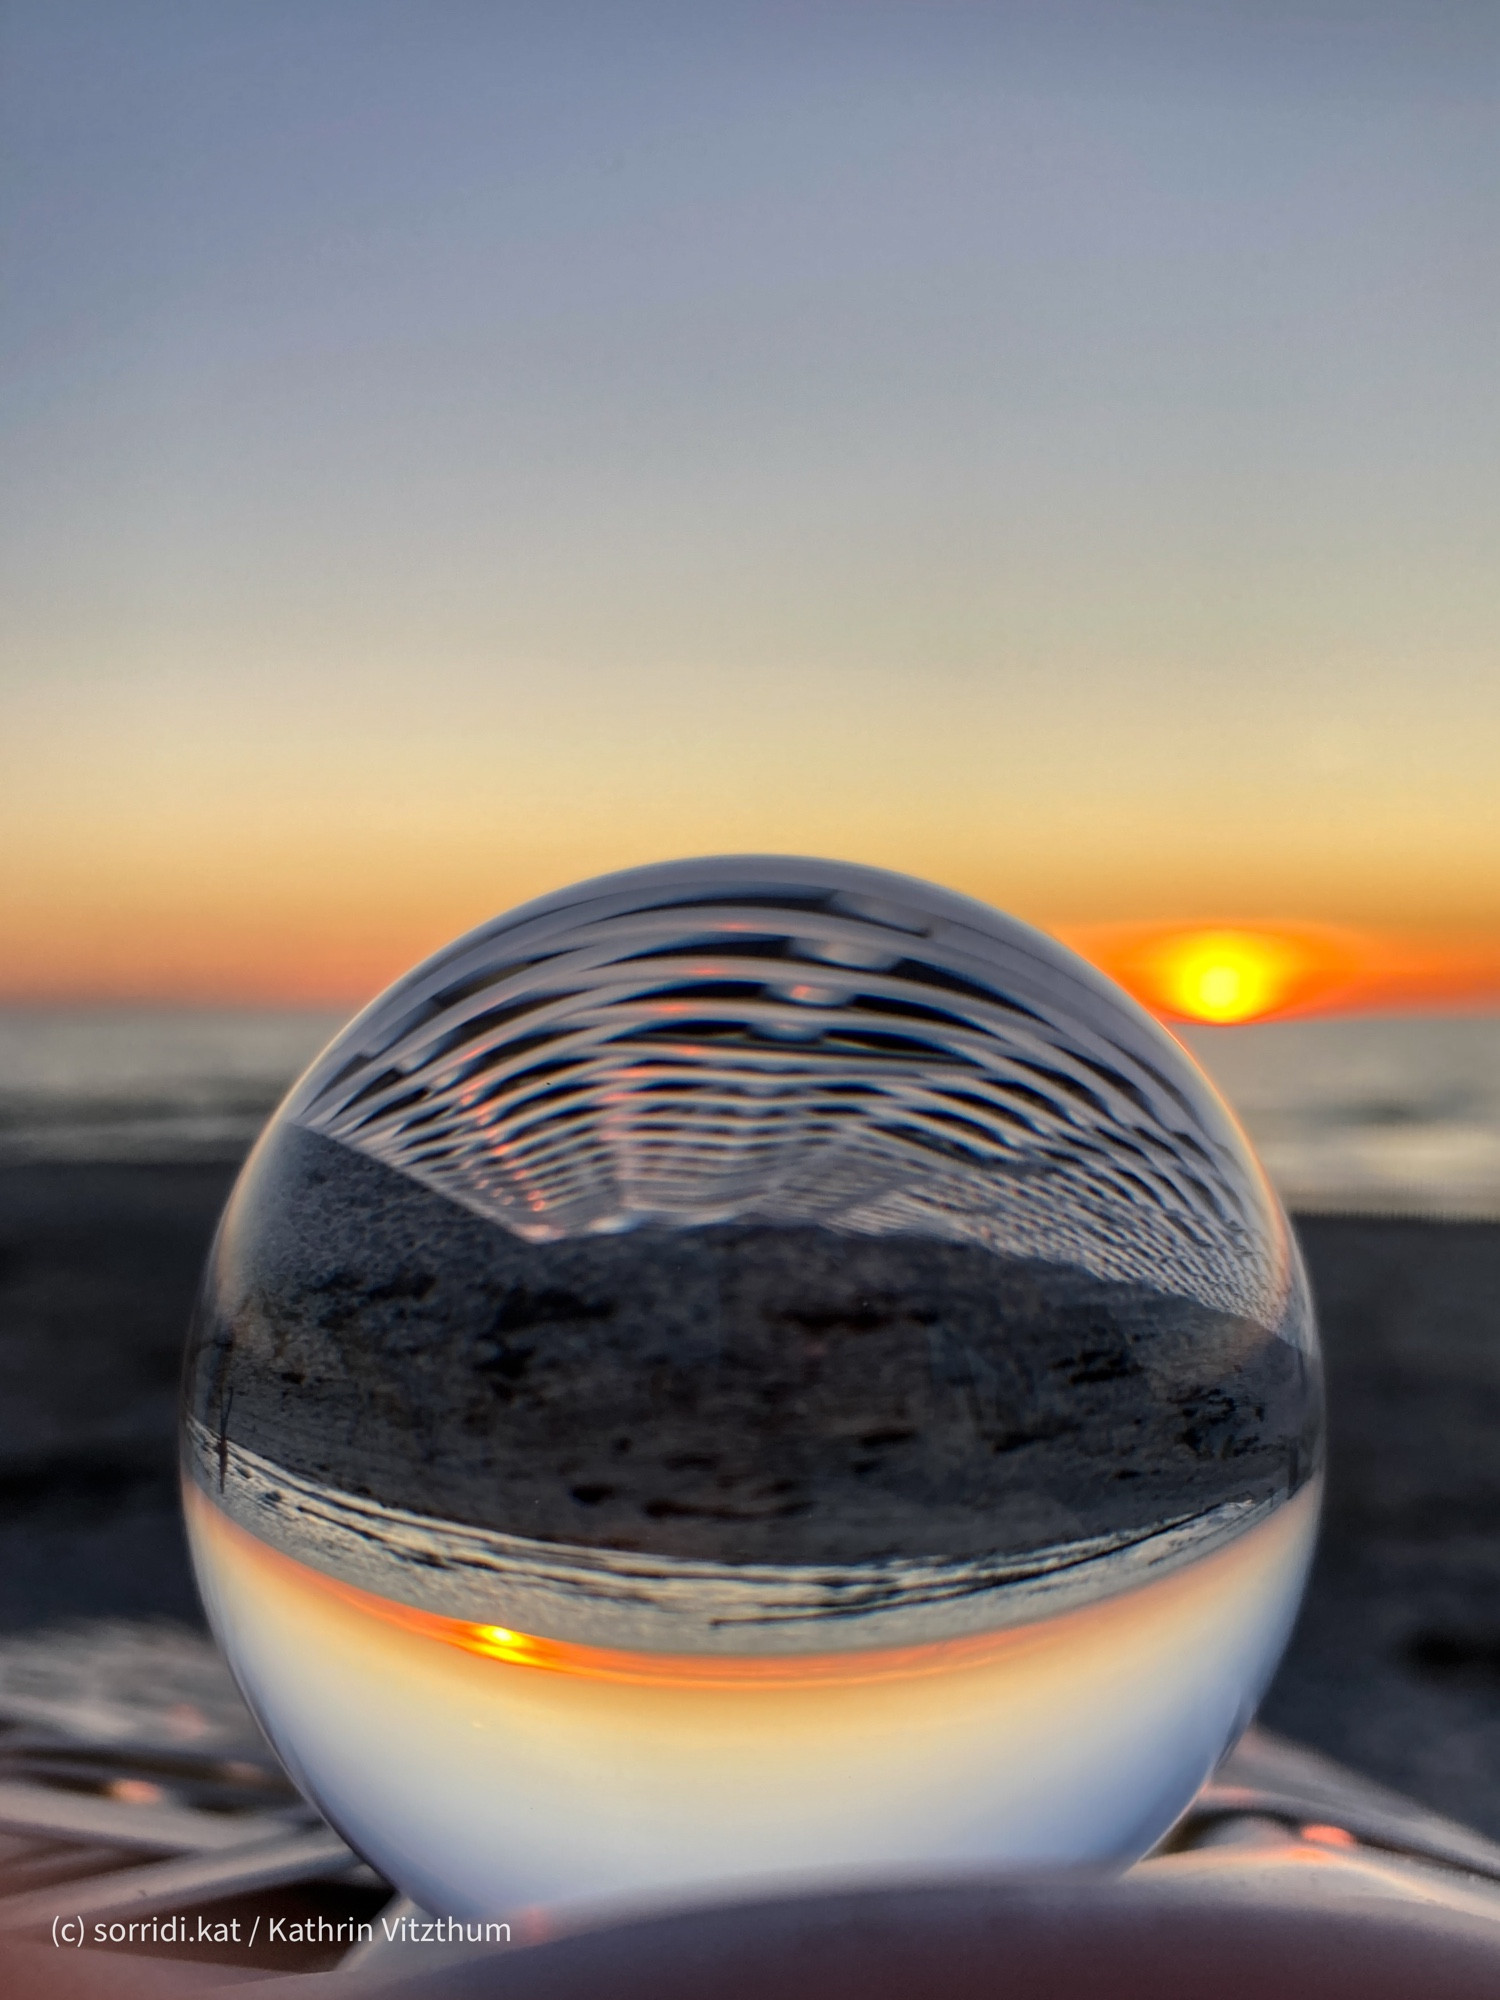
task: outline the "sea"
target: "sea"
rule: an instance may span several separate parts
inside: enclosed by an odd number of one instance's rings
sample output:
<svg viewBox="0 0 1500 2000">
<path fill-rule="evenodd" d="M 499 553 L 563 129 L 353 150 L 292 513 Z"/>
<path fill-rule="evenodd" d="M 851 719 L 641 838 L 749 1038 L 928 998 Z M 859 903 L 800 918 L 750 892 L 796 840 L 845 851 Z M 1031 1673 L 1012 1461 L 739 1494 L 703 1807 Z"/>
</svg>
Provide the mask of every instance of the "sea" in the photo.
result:
<svg viewBox="0 0 1500 2000">
<path fill-rule="evenodd" d="M 1288 1207 L 1301 1212 L 1500 1219 L 1500 1012 L 1336 1016 L 1175 1030 L 1230 1102 Z M 0 1007 L 0 1164 L 229 1161 L 242 1157 L 288 1086 L 342 1025 L 342 1015 L 324 1011 L 110 1007 Z"/>
</svg>

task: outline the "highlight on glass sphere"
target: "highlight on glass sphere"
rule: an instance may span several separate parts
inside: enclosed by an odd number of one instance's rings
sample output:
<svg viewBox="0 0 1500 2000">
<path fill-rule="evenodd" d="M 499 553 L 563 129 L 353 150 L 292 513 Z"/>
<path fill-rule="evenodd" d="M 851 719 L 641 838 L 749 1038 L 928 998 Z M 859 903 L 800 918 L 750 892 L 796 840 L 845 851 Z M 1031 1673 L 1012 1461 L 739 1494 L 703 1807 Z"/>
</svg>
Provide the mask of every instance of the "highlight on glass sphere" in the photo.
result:
<svg viewBox="0 0 1500 2000">
<path fill-rule="evenodd" d="M 427 1911 L 465 1917 L 626 1906 L 712 1890 L 935 1871 L 1130 1862 L 1162 1836 L 1245 1725 L 1289 1635 L 1315 1534 L 1321 1455 L 1320 1379 L 1308 1291 L 1285 1217 L 1230 1115 L 1182 1047 L 1099 973 L 1019 921 L 922 882 L 849 865 L 770 857 L 685 861 L 616 874 L 534 902 L 460 940 L 398 982 L 344 1031 L 291 1091 L 246 1166 L 223 1217 L 189 1346 L 184 1418 L 185 1495 L 195 1564 L 212 1623 L 251 1705 L 295 1779 L 350 1842 Z"/>
</svg>

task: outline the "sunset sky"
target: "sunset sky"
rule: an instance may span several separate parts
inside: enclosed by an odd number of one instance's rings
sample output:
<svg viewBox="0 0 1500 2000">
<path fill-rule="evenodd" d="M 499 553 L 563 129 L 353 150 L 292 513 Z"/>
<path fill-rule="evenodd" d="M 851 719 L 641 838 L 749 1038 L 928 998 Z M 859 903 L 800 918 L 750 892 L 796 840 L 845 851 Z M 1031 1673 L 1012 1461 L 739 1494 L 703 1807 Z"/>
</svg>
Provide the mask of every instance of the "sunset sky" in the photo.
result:
<svg viewBox="0 0 1500 2000">
<path fill-rule="evenodd" d="M 1357 938 L 1500 975 L 1500 10 L 1489 4 L 963 4 L 537 5 L 11 0 L 0 13 L 0 994 L 15 996 L 357 1000 L 463 927 L 574 877 L 680 853 L 757 850 L 822 853 L 926 875 L 1083 938 L 1175 923 Z"/>
</svg>

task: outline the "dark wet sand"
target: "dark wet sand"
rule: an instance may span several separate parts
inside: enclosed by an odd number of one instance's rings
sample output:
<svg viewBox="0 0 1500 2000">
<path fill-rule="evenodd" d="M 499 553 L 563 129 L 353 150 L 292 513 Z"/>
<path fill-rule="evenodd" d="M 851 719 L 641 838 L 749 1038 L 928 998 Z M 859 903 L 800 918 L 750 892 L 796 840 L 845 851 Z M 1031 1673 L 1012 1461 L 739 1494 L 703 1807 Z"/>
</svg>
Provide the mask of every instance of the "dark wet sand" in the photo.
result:
<svg viewBox="0 0 1500 2000">
<path fill-rule="evenodd" d="M 1267 1722 L 1500 1837 L 1500 1225 L 1309 1218 L 1300 1224 L 1324 1328 L 1330 1399 L 1330 1472 L 1326 1535 L 1302 1625 L 1263 1714 Z M 0 1169 L 0 1629 L 17 1630 L 80 1614 L 198 1618 L 177 1517 L 175 1407 L 182 1341 L 203 1256 L 235 1167 L 158 1165 Z"/>
</svg>

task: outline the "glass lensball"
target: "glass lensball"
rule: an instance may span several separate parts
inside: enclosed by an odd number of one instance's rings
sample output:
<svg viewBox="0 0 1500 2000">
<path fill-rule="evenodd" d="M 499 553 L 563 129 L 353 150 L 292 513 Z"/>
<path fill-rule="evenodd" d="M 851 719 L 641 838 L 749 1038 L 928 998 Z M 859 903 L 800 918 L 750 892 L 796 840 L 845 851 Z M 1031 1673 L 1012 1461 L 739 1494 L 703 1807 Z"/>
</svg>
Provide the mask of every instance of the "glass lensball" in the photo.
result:
<svg viewBox="0 0 1500 2000">
<path fill-rule="evenodd" d="M 294 1087 L 248 1162 L 224 1215 L 189 1348 L 184 1443 L 189 1528 L 207 1610 L 251 1705 L 299 1784 L 362 1853 L 429 1911 L 475 1917 L 864 1873 L 1131 1860 L 1162 1835 L 1246 1723 L 1287 1639 L 1315 1534 L 1321 1448 L 1319 1372 L 1308 1292 L 1286 1220 L 1231 1116 L 1183 1049 L 1104 977 L 1020 922 L 920 882 L 842 864 L 743 857 L 685 862 L 612 875 L 523 907 L 439 952 L 358 1016 Z"/>
</svg>

